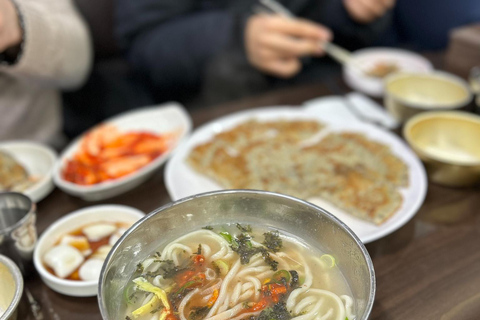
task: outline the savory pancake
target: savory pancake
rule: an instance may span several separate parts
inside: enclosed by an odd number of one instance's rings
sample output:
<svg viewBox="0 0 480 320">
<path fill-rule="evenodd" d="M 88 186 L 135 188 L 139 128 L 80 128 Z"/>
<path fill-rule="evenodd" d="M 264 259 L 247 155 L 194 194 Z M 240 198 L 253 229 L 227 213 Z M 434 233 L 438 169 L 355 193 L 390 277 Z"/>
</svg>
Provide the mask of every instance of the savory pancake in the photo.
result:
<svg viewBox="0 0 480 320">
<path fill-rule="evenodd" d="M 403 200 L 398 188 L 408 186 L 408 166 L 392 153 L 389 147 L 369 139 L 361 134 L 346 132 L 329 134 L 318 141 L 312 141 L 324 126 L 314 121 L 280 121 L 260 122 L 252 120 L 219 134 L 208 142 L 200 145 L 193 149 L 187 161 L 197 171 L 210 177 L 226 188 L 239 189 L 256 189 L 282 193 L 305 199 L 320 197 L 334 204 L 345 211 L 359 218 L 378 224 L 384 222 L 398 210 Z M 309 139 L 309 144 L 303 143 Z"/>
</svg>

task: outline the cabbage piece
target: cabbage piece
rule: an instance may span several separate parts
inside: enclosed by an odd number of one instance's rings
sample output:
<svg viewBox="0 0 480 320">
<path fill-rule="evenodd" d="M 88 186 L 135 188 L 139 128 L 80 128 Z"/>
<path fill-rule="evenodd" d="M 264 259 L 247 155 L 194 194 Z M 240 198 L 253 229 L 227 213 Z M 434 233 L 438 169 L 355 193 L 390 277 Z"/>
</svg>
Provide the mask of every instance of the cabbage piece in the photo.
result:
<svg viewBox="0 0 480 320">
<path fill-rule="evenodd" d="M 160 300 L 167 311 L 171 310 L 170 309 L 170 305 L 167 296 L 166 292 L 160 288 L 157 287 L 148 282 L 145 278 L 141 277 L 137 278 L 132 281 L 137 285 L 138 289 L 155 294 Z"/>
<path fill-rule="evenodd" d="M 156 295 L 154 295 L 151 300 L 144 305 L 137 309 L 132 312 L 132 316 L 135 318 L 145 315 L 149 313 L 156 313 L 155 311 L 158 307 L 160 300 Z"/>
</svg>

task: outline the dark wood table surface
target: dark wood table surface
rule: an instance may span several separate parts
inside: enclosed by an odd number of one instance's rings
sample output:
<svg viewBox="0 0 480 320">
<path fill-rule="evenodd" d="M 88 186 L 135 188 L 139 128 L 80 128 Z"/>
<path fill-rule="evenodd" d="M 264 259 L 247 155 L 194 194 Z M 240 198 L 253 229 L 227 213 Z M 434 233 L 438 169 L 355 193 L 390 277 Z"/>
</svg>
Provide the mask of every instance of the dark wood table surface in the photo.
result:
<svg viewBox="0 0 480 320">
<path fill-rule="evenodd" d="M 453 189 L 429 184 L 425 202 L 414 218 L 402 228 L 388 236 L 367 245 L 368 250 L 374 262 L 377 280 L 377 295 L 370 319 L 395 320 L 428 319 L 457 320 L 480 319 L 480 188 Z M 123 195 L 106 201 L 90 203 L 68 195 L 57 189 L 45 199 L 38 204 L 38 232 L 42 233 L 50 224 L 67 213 L 80 208 L 102 203 L 113 203 L 133 206 L 147 213 L 171 201 L 164 184 L 162 167 L 154 176 L 141 186 Z M 342 83 L 326 83 L 286 89 L 239 101 L 190 111 L 196 127 L 210 120 L 233 112 L 250 108 L 272 105 L 297 105 L 308 99 L 338 93 L 336 88 L 344 88 Z M 45 320 L 101 320 L 96 297 L 88 298 L 79 298 L 64 296 L 53 291 L 44 285 L 37 274 L 33 274 L 26 282 L 26 286 L 41 306 Z M 31 313 L 29 304 L 24 294 L 20 309 L 19 320 L 36 320 Z"/>
</svg>

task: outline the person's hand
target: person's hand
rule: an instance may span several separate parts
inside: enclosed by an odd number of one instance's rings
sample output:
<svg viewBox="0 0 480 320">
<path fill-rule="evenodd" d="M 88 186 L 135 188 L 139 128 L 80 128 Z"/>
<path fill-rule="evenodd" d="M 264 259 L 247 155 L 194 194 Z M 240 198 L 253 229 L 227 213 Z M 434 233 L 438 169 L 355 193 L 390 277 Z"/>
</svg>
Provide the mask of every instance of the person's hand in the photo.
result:
<svg viewBox="0 0 480 320">
<path fill-rule="evenodd" d="M 20 44 L 22 40 L 22 32 L 17 11 L 13 3 L 9 0 L 0 0 L 0 52 L 3 52 L 9 48 L 14 47 Z"/>
<path fill-rule="evenodd" d="M 332 37 L 331 33 L 327 28 L 309 21 L 298 19 L 292 19 L 275 15 L 254 15 L 248 20 L 245 32 L 245 43 L 247 55 L 251 64 L 258 69 L 264 72 L 278 77 L 287 78 L 294 76 L 301 70 L 301 64 L 300 57 L 307 56 L 321 56 L 323 52 L 321 43 L 325 41 L 330 41 Z"/>
<path fill-rule="evenodd" d="M 384 15 L 385 13 L 395 5 L 396 0 L 344 0 L 344 5 L 351 18 L 357 22 L 362 23 L 369 23 Z"/>
</svg>

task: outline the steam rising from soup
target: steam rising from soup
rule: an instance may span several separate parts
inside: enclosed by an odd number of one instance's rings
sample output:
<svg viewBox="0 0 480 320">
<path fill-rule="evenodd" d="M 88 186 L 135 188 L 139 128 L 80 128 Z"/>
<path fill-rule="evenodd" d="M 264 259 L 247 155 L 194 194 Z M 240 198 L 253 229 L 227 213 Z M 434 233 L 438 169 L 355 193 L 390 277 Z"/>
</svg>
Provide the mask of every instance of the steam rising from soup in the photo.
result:
<svg viewBox="0 0 480 320">
<path fill-rule="evenodd" d="M 173 241 L 138 265 L 136 273 L 124 293 L 127 306 L 125 319 L 154 320 L 244 320 L 336 320 L 355 319 L 352 294 L 335 261 L 334 257 L 309 247 L 299 239 L 276 231 L 256 226 L 254 230 L 248 225 L 233 224 L 211 227 L 192 232 Z"/>
</svg>

